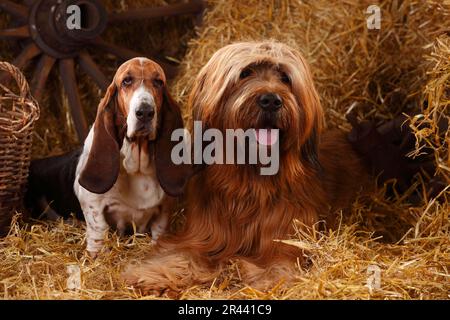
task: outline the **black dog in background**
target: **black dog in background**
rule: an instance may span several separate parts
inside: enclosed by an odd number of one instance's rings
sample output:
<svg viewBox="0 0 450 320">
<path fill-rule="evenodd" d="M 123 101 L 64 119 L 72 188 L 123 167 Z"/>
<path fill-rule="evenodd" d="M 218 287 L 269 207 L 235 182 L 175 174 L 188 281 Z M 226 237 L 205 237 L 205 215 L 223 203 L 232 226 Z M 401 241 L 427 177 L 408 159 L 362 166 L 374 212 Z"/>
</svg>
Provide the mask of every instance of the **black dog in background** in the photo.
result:
<svg viewBox="0 0 450 320">
<path fill-rule="evenodd" d="M 58 156 L 37 160 L 31 162 L 28 181 L 29 185 L 24 199 L 25 207 L 29 210 L 31 217 L 36 219 L 44 217 L 50 220 L 57 220 L 59 217 L 70 218 L 73 213 L 77 219 L 84 220 L 84 217 L 80 205 L 73 188 L 76 168 L 82 149 L 79 148 L 71 152 Z"/>
<path fill-rule="evenodd" d="M 411 152 L 415 150 L 416 140 L 415 136 L 408 124 L 409 120 L 408 115 L 402 114 L 389 121 L 376 125 L 374 121 L 366 121 L 358 122 L 355 114 L 351 113 L 346 117 L 352 126 L 352 130 L 348 135 L 348 139 L 354 150 L 360 154 L 374 175 L 378 177 L 377 182 L 380 185 L 387 183 L 387 197 L 393 197 L 395 188 L 396 193 L 403 194 L 411 187 L 417 174 L 424 173 L 433 178 L 426 182 L 425 188 L 428 198 L 436 198 L 446 186 L 444 180 L 439 177 L 434 177 L 436 166 L 432 149 L 424 146 L 420 155 L 413 158 L 408 156 Z M 422 200 L 420 194 L 416 192 L 408 197 L 408 203 L 419 206 Z M 439 130 L 440 134 L 444 134 L 448 129 L 448 122 L 443 120 L 439 124 Z M 395 181 L 395 187 L 391 182 Z"/>
</svg>

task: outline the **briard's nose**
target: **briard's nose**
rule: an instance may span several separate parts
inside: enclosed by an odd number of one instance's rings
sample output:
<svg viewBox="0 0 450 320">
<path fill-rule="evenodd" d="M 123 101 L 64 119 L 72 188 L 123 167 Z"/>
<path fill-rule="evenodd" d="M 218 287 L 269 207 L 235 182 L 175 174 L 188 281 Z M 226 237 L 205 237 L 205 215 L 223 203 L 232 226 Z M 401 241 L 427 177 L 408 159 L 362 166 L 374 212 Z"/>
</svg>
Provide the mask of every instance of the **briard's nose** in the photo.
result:
<svg viewBox="0 0 450 320">
<path fill-rule="evenodd" d="M 273 93 L 265 93 L 267 94 L 263 94 L 259 97 L 257 102 L 260 107 L 265 111 L 269 111 L 273 112 L 279 110 L 282 106 L 282 101 L 281 97 L 277 94 Z"/>
<path fill-rule="evenodd" d="M 154 108 L 151 104 L 143 102 L 135 111 L 136 118 L 140 121 L 145 122 L 150 120 L 153 119 L 155 112 Z"/>
</svg>

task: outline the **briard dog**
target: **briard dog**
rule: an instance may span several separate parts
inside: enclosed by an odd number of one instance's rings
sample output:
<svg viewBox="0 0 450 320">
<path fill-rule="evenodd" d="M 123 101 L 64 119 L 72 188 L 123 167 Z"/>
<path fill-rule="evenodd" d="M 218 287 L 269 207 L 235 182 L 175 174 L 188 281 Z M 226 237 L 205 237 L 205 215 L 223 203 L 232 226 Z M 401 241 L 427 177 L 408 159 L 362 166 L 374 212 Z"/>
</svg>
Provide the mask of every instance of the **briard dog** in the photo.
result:
<svg viewBox="0 0 450 320">
<path fill-rule="evenodd" d="M 214 128 L 225 134 L 226 129 L 255 129 L 257 144 L 265 147 L 273 143 L 272 139 L 279 140 L 279 171 L 273 175 L 261 175 L 258 169 L 262 164 L 218 164 L 200 165 L 197 174 L 190 179 L 186 193 L 185 224 L 181 230 L 162 239 L 151 257 L 138 265 L 129 266 L 125 272 L 127 282 L 148 291 L 179 290 L 198 283 L 203 283 L 212 280 L 230 260 L 237 261 L 243 282 L 259 288 L 266 288 L 283 279 L 287 282 L 294 277 L 295 271 L 305 260 L 302 250 L 279 240 L 287 239 L 295 233 L 293 221 L 300 222 L 307 229 L 317 226 L 319 221 L 324 221 L 323 225 L 332 226 L 335 222 L 336 211 L 348 208 L 361 190 L 369 190 L 372 180 L 365 165 L 349 144 L 345 133 L 338 130 L 332 130 L 322 133 L 324 119 L 322 107 L 307 62 L 298 51 L 284 44 L 273 41 L 235 43 L 218 50 L 198 74 L 188 102 L 193 121 L 201 121 L 204 128 Z M 278 136 L 272 135 L 272 130 L 277 130 Z"/>
</svg>

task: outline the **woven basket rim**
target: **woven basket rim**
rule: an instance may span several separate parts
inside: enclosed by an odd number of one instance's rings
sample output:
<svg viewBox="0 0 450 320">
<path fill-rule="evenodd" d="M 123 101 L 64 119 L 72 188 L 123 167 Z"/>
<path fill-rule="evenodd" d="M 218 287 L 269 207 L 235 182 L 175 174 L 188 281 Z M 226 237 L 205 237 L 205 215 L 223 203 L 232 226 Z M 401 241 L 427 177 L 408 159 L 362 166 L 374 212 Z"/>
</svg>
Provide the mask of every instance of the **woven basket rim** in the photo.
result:
<svg viewBox="0 0 450 320">
<path fill-rule="evenodd" d="M 18 68 L 12 64 L 4 61 L 0 61 L 0 70 L 4 71 L 10 74 L 17 84 L 19 88 L 19 93 L 15 93 L 3 84 L 0 84 L 0 105 L 2 108 L 0 116 L 5 124 L 0 124 L 0 134 L 5 133 L 9 134 L 19 133 L 30 128 L 35 121 L 39 119 L 40 113 L 39 105 L 32 95 L 26 78 Z M 11 100 L 13 108 L 20 107 L 19 109 L 7 110 L 7 108 L 3 108 L 2 103 L 3 100 Z M 18 117 L 21 113 L 22 117 L 16 119 L 12 116 L 12 112 L 18 112 Z"/>
</svg>

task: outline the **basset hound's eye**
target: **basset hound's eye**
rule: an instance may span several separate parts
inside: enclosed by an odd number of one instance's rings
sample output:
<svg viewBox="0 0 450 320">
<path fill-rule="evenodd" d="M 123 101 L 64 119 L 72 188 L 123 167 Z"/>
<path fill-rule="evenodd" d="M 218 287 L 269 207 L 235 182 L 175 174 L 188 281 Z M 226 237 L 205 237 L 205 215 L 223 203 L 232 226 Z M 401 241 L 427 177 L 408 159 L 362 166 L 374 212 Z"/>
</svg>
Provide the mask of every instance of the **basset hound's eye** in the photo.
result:
<svg viewBox="0 0 450 320">
<path fill-rule="evenodd" d="M 156 87 L 154 88 L 159 88 L 163 87 L 164 83 L 161 79 L 157 79 L 157 78 L 153 80 L 153 85 Z"/>
<path fill-rule="evenodd" d="M 285 84 L 291 84 L 291 80 L 288 75 L 284 72 L 281 72 L 281 81 Z"/>
<path fill-rule="evenodd" d="M 253 71 L 250 68 L 246 68 L 242 70 L 240 74 L 240 79 L 244 79 L 252 75 Z"/>
<path fill-rule="evenodd" d="M 122 85 L 125 87 L 127 87 L 131 85 L 133 81 L 133 77 L 129 76 L 125 77 L 122 81 Z"/>
</svg>

